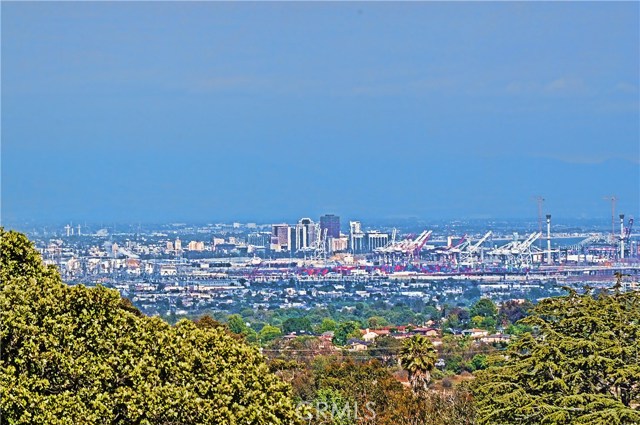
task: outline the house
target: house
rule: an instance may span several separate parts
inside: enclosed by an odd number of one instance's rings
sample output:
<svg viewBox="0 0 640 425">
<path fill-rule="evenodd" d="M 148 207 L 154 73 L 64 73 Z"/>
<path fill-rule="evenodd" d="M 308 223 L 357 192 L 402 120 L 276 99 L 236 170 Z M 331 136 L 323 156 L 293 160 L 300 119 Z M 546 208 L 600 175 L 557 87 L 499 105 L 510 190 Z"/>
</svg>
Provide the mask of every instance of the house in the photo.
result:
<svg viewBox="0 0 640 425">
<path fill-rule="evenodd" d="M 438 330 L 434 328 L 424 328 L 420 327 L 422 328 L 417 328 L 413 329 L 414 334 L 418 334 L 429 337 L 434 337 L 438 336 Z"/>
<path fill-rule="evenodd" d="M 390 330 L 388 329 L 375 329 L 370 331 L 377 334 L 375 335 L 382 336 L 386 336 L 390 334 Z"/>
<path fill-rule="evenodd" d="M 480 339 L 480 341 L 486 343 L 490 343 L 509 342 L 511 336 L 507 334 L 503 334 L 499 333 L 500 334 L 494 334 L 485 336 Z"/>
<path fill-rule="evenodd" d="M 373 342 L 378 336 L 378 334 L 369 330 L 370 329 L 366 329 L 364 335 L 362 336 L 362 340 L 366 342 Z"/>
<path fill-rule="evenodd" d="M 481 338 L 488 335 L 488 331 L 483 329 L 475 328 L 471 328 L 473 329 L 466 329 L 462 331 L 462 335 L 464 336 L 468 336 L 472 338 Z"/>
<path fill-rule="evenodd" d="M 348 350 L 351 351 L 363 351 L 367 350 L 368 346 L 368 343 L 362 340 L 354 339 L 352 338 L 347 341 Z"/>
<path fill-rule="evenodd" d="M 320 339 L 322 340 L 326 340 L 330 341 L 333 339 L 334 335 L 334 331 L 326 331 L 320 335 Z"/>
</svg>

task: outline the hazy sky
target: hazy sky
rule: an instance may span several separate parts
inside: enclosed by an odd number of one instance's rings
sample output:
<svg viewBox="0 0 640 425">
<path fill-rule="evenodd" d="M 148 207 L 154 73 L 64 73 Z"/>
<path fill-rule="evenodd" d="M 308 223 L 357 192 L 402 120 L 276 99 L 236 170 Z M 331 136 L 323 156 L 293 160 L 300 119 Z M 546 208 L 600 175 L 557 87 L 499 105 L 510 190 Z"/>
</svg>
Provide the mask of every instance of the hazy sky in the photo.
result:
<svg viewBox="0 0 640 425">
<path fill-rule="evenodd" d="M 610 208 L 603 196 L 617 194 L 622 212 L 640 215 L 639 2 L 489 3 L 134 3 L 128 2 L 2 3 L 2 219 L 138 221 L 224 219 L 255 220 L 312 216 L 331 211 L 347 218 L 414 216 L 427 218 L 536 217 L 535 194 L 546 197 L 546 211 L 564 217 L 606 217 Z"/>
</svg>

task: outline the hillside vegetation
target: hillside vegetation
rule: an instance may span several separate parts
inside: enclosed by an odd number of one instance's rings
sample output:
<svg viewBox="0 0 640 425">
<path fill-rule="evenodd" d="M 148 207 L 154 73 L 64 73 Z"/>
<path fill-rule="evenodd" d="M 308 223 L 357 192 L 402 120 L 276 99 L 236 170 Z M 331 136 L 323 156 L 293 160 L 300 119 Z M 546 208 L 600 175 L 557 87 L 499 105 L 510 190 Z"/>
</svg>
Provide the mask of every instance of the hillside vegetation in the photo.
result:
<svg viewBox="0 0 640 425">
<path fill-rule="evenodd" d="M 145 317 L 114 290 L 65 285 L 54 267 L 46 267 L 26 236 L 0 228 L 0 422 L 10 424 L 170 424 L 271 425 L 305 423 L 312 425 L 437 425 L 576 424 L 607 425 L 640 424 L 640 292 L 621 292 L 622 275 L 613 289 L 596 292 L 588 288 L 583 295 L 571 290 L 568 296 L 544 299 L 534 306 L 501 305 L 518 329 L 506 350 L 496 348 L 473 355 L 468 337 L 444 335 L 439 353 L 428 338 L 417 335 L 405 338 L 382 337 L 369 350 L 356 352 L 324 346 L 329 343 L 311 335 L 283 338 L 281 333 L 311 328 L 308 318 L 288 318 L 280 328 L 267 325 L 259 333 L 268 343 L 269 362 L 245 341 L 251 339 L 241 315 L 231 315 L 226 325 L 206 316 L 194 322 L 185 319 L 172 326 L 158 318 Z M 496 305 L 483 299 L 472 307 L 472 321 L 495 327 Z M 361 333 L 357 322 L 334 323 L 329 318 L 321 323 L 335 329 L 334 342 L 345 343 L 348 338 Z M 449 377 L 457 363 L 475 371 L 475 380 L 467 372 L 465 382 L 455 387 Z M 443 371 L 435 368 L 439 355 L 448 359 Z M 296 403 L 305 406 L 297 413 Z M 431 377 L 443 378 L 437 384 Z"/>
<path fill-rule="evenodd" d="M 511 344 L 506 353 L 492 358 L 492 367 L 478 372 L 474 383 L 479 425 L 524 424 L 544 424 L 555 425 L 576 424 L 595 425 L 640 424 L 640 292 L 621 292 L 620 283 L 622 276 L 618 276 L 618 283 L 612 290 L 593 295 L 588 287 L 585 295 L 570 291 L 569 296 L 545 299 L 535 306 L 531 315 L 520 322 L 534 328 L 534 333 L 524 333 Z"/>
<path fill-rule="evenodd" d="M 22 234 L 0 230 L 0 336 L 1 340 L 0 373 L 0 415 L 3 423 L 17 424 L 289 424 L 297 421 L 289 386 L 271 373 L 257 350 L 238 340 L 219 327 L 199 327 L 187 319 L 172 327 L 159 319 L 142 316 L 115 291 L 100 287 L 66 286 L 54 268 L 45 267 L 31 243 Z"/>
</svg>

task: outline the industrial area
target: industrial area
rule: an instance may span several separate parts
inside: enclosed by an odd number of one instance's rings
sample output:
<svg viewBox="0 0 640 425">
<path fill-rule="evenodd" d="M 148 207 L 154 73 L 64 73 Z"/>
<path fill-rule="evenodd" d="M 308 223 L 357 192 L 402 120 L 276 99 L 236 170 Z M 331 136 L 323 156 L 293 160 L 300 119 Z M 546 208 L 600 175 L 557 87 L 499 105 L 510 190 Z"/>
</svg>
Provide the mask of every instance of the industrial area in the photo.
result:
<svg viewBox="0 0 640 425">
<path fill-rule="evenodd" d="M 537 230 L 525 233 L 509 231 L 505 226 L 479 231 L 478 226 L 461 235 L 451 233 L 451 227 L 437 226 L 414 233 L 401 233 L 395 226 L 387 231 L 363 227 L 359 221 L 350 221 L 347 235 L 341 232 L 340 217 L 330 214 L 321 217 L 319 223 L 305 217 L 296 224 L 222 224 L 197 227 L 178 224 L 163 230 L 110 233 L 106 228 L 82 235 L 80 227 L 65 226 L 62 234 L 47 239 L 33 235 L 46 261 L 58 266 L 67 280 L 88 282 L 110 280 L 121 277 L 170 280 L 186 284 L 190 282 L 226 282 L 242 279 L 252 282 L 266 282 L 292 279 L 301 280 L 421 279 L 432 280 L 456 278 L 485 280 L 538 278 L 608 280 L 617 271 L 635 276 L 640 268 L 638 235 L 633 233 L 634 219 L 620 214 L 612 220 L 612 232 L 554 232 L 551 214 L 540 215 Z"/>
<path fill-rule="evenodd" d="M 373 226 L 352 220 L 343 226 L 338 215 L 325 214 L 317 221 L 304 217 L 295 223 L 218 223 L 198 224 L 174 223 L 141 226 L 133 224 L 107 227 L 71 224 L 27 231 L 47 263 L 56 265 L 65 281 L 71 284 L 104 285 L 118 290 L 146 314 L 175 315 L 194 315 L 206 312 L 234 312 L 241 308 L 262 309 L 298 308 L 307 309 L 332 305 L 350 309 L 357 302 L 410 303 L 417 299 L 435 304 L 468 305 L 483 296 L 498 302 L 514 298 L 535 300 L 564 293 L 562 287 L 608 287 L 622 274 L 625 289 L 637 289 L 640 273 L 639 233 L 634 233 L 634 218 L 616 213 L 613 197 L 610 230 L 604 220 L 589 221 L 561 220 L 554 224 L 551 214 L 543 214 L 540 201 L 537 220 L 375 222 Z"/>
</svg>

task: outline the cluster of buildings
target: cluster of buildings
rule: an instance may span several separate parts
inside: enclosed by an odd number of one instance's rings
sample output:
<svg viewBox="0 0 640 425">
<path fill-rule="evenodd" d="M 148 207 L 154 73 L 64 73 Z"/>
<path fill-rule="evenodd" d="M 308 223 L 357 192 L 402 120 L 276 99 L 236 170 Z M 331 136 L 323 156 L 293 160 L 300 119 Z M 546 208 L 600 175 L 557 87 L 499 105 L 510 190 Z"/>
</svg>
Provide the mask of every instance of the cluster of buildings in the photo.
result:
<svg viewBox="0 0 640 425">
<path fill-rule="evenodd" d="M 349 234 L 342 234 L 340 217 L 332 214 L 327 214 L 320 217 L 320 221 L 316 223 L 311 218 L 301 218 L 297 224 L 292 225 L 284 223 L 280 224 L 273 224 L 269 242 L 269 249 L 274 252 L 281 252 L 315 254 L 330 254 L 343 252 L 360 253 L 371 252 L 378 248 L 386 246 L 390 240 L 390 235 L 376 230 L 363 231 L 361 223 L 357 221 L 349 221 Z M 257 238 L 257 234 L 250 235 L 250 237 Z"/>
<path fill-rule="evenodd" d="M 310 218 L 301 218 L 296 224 L 280 223 L 269 225 L 270 229 L 251 223 L 246 224 L 234 223 L 230 231 L 236 231 L 242 235 L 229 235 L 225 237 L 213 236 L 210 241 L 202 240 L 191 240 L 185 243 L 178 237 L 173 240 L 167 240 L 163 253 L 178 255 L 185 253 L 202 252 L 206 251 L 230 254 L 263 256 L 268 255 L 304 258 L 320 258 L 338 253 L 366 254 L 387 246 L 391 240 L 391 233 L 370 229 L 364 230 L 360 221 L 350 221 L 348 233 L 344 234 L 341 230 L 341 221 L 339 216 L 332 214 L 324 214 L 317 222 Z M 74 234 L 68 232 L 70 237 Z"/>
</svg>

